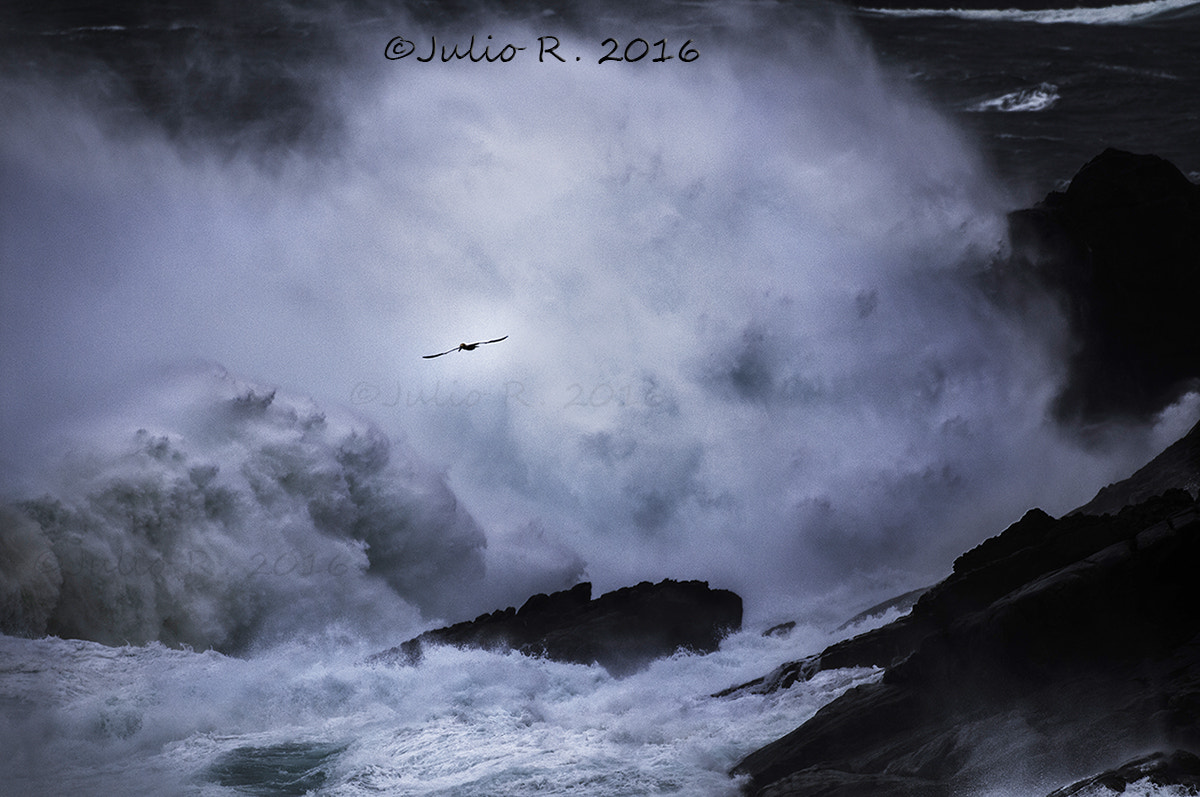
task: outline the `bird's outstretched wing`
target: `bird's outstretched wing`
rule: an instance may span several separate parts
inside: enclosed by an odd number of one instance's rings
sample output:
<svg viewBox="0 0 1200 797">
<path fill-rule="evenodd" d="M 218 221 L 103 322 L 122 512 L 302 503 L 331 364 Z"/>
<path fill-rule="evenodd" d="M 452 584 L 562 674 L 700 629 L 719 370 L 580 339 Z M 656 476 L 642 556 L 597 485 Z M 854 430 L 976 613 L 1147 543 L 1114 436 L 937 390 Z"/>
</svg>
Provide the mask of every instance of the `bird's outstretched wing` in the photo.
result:
<svg viewBox="0 0 1200 797">
<path fill-rule="evenodd" d="M 507 335 L 496 339 L 471 343 L 463 343 L 456 347 L 443 352 L 430 355 L 425 355 L 421 358 L 428 359 L 439 357 L 452 352 L 465 350 L 470 351 L 482 345 L 499 342 L 505 340 L 508 336 Z"/>
</svg>

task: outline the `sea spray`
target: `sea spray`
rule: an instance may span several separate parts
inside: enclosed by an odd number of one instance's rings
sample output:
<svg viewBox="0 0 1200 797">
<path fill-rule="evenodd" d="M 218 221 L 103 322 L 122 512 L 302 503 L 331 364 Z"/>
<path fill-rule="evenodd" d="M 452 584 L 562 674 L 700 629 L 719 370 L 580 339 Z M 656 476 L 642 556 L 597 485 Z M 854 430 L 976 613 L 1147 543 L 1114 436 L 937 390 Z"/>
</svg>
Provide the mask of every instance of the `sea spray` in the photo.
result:
<svg viewBox="0 0 1200 797">
<path fill-rule="evenodd" d="M 303 72 L 340 123 L 309 145 L 262 152 L 186 125 L 173 137 L 152 116 L 124 126 L 67 80 L 5 79 L 14 112 L 0 123 L 5 188 L 27 199 L 5 207 L 5 494 L 12 501 L 37 503 L 46 523 L 96 523 L 99 537 L 74 546 L 105 545 L 107 561 L 157 547 L 130 513 L 169 512 L 168 532 L 216 561 L 283 571 L 283 585 L 313 567 L 323 596 L 344 562 L 356 586 L 331 593 L 362 607 L 378 590 L 455 621 L 587 578 L 602 592 L 642 580 L 698 578 L 744 595 L 750 614 L 840 591 L 867 602 L 935 580 L 959 552 L 1035 505 L 1066 512 L 1179 429 L 1136 435 L 1111 452 L 1082 452 L 1045 420 L 1069 342 L 1052 303 L 1033 300 L 1022 318 L 1000 309 L 982 287 L 992 258 L 1003 251 L 1005 198 L 964 136 L 883 66 L 843 18 L 799 9 L 710 11 L 667 32 L 700 52 L 691 62 L 419 63 L 382 57 L 389 37 L 439 29 L 402 15 L 339 31 L 345 58 Z M 103 628 L 104 639 L 240 640 L 253 635 L 264 606 L 290 603 L 222 589 L 199 567 L 183 573 L 135 572 L 129 615 L 154 618 Z M 258 424 L 230 416 L 222 457 L 193 452 L 184 409 L 148 419 L 131 410 L 161 365 L 211 358 L 249 381 L 281 388 Z M 283 418 L 284 396 L 307 396 L 328 418 L 348 407 L 377 430 L 357 437 L 366 452 L 405 444 L 421 462 L 407 471 L 423 488 L 390 497 L 390 477 L 337 461 L 340 438 Z M 63 437 L 76 452 L 119 439 L 142 470 L 128 495 L 54 474 Z M 484 19 L 496 41 L 537 40 L 549 23 Z M 562 21 L 562 52 L 584 52 L 598 44 L 589 27 Z M 225 490 L 239 497 L 229 524 L 202 506 Z M 209 596 L 193 615 L 158 599 L 194 590 Z M 504 343 L 426 361 L 423 354 L 506 335 Z M 297 440 L 254 448 L 265 429 Z M 126 557 L 126 569 L 159 565 Z M 92 76 L 111 89 L 120 77 Z"/>
<path fill-rule="evenodd" d="M 0 660 L 23 662 L 19 670 L 5 670 L 0 695 L 7 707 L 0 729 L 8 754 L 0 765 L 5 784 L 31 795 L 63 793 L 195 794 L 286 793 L 279 778 L 303 773 L 320 794 L 515 795 L 534 793 L 613 795 L 672 793 L 734 797 L 739 784 L 726 773 L 744 752 L 789 730 L 843 690 L 879 678 L 878 669 L 834 671 L 778 694 L 713 699 L 711 693 L 759 675 L 763 659 L 790 659 L 824 646 L 829 635 L 803 622 L 787 637 L 764 637 L 758 627 L 728 638 L 719 652 L 706 656 L 679 654 L 619 680 L 599 667 L 557 663 L 514 654 L 432 647 L 419 668 L 369 664 L 370 643 L 352 634 L 332 632 L 261 649 L 249 657 L 172 650 L 159 645 L 114 648 L 81 641 L 0 637 Z M 257 764 L 275 762 L 270 772 Z"/>
<path fill-rule="evenodd" d="M 413 606 L 433 617 L 463 611 L 462 597 L 482 575 L 484 535 L 437 474 L 366 421 L 319 410 L 309 402 L 289 400 L 276 391 L 239 381 L 219 368 L 179 371 L 132 412 L 146 422 L 171 423 L 122 434 L 117 423 L 111 438 L 95 440 L 65 467 L 63 490 L 6 507 L 6 539 L 28 551 L 15 565 L 26 614 L 11 620 L 6 631 L 92 639 L 110 644 L 141 644 L 154 641 L 197 648 L 242 649 L 255 637 L 272 638 L 343 622 L 388 636 L 418 621 Z"/>
<path fill-rule="evenodd" d="M 587 15 L 574 8 L 521 21 L 471 11 L 356 15 L 359 5 L 265 7 L 287 24 L 238 26 L 179 8 L 136 24 L 60 30 L 32 10 L 34 53 L 5 46 L 1 98 L 0 261 L 0 488 L 4 496 L 0 623 L 15 634 L 72 633 L 112 643 L 0 636 L 0 782 L 25 794 L 230 794 L 259 762 L 279 760 L 328 793 L 735 794 L 727 769 L 746 753 L 796 727 L 842 689 L 880 677 L 877 671 L 839 671 L 777 694 L 718 701 L 709 695 L 821 650 L 830 639 L 803 620 L 790 637 L 760 637 L 758 628 L 799 617 L 835 625 L 861 607 L 943 576 L 955 556 L 1037 505 L 1055 514 L 1079 504 L 1194 423 L 1195 402 L 1170 409 L 1157 430 L 1129 429 L 1106 451 L 1082 451 L 1044 417 L 1070 343 L 1052 305 L 1033 296 L 1024 315 L 1001 311 L 981 287 L 1012 205 L 967 138 L 872 53 L 844 14 L 776 5 L 685 5 Z M 746 598 L 748 627 L 709 657 L 678 655 L 620 682 L 598 668 L 478 651 L 437 650 L 418 668 L 368 666 L 367 657 L 433 623 L 514 604 L 588 576 L 601 592 L 647 578 L 705 578 Z M 605 37 L 691 40 L 700 57 L 687 63 L 426 63 L 386 60 L 383 47 L 395 36 L 485 37 L 507 42 L 557 35 L 563 53 L 595 51 Z M 1053 31 L 1054 62 L 1088 73 L 1114 55 L 1066 26 Z M 1008 73 L 989 47 L 968 41 L 958 65 Z M 428 361 L 421 355 L 504 334 L 505 344 Z M 945 33 L 918 41 L 920 51 L 944 53 Z M 1041 116 L 977 113 L 982 125 Z"/>
</svg>

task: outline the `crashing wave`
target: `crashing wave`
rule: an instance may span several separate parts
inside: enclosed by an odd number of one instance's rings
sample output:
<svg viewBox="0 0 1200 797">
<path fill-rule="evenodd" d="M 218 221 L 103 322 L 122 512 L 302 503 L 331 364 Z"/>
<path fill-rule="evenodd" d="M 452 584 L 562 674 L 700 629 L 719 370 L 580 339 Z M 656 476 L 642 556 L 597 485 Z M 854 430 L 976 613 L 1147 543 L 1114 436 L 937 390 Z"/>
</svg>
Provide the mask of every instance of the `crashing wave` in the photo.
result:
<svg viewBox="0 0 1200 797">
<path fill-rule="evenodd" d="M 1044 24 L 1081 24 L 1108 25 L 1125 24 L 1142 21 L 1163 14 L 1200 5 L 1194 0 L 1149 0 L 1145 2 L 1094 8 L 1077 7 L 1052 9 L 1026 10 L 1012 8 L 1000 9 L 918 8 L 904 9 L 860 8 L 863 12 L 881 15 L 905 17 L 951 17 L 974 21 L 993 21 L 1030 22 Z"/>
<path fill-rule="evenodd" d="M 434 615 L 447 610 L 466 584 L 482 577 L 484 535 L 442 479 L 369 424 L 349 418 L 335 418 L 315 407 L 217 373 L 175 381 L 157 403 L 168 410 L 164 428 L 122 432 L 112 450 L 75 458 L 55 492 L 0 509 L 0 630 L 31 636 L 50 634 L 115 644 L 156 642 L 235 651 L 256 638 L 321 628 L 338 621 L 353 626 L 416 618 L 412 606 Z"/>
<path fill-rule="evenodd" d="M 1035 87 L 1026 88 L 997 97 L 985 100 L 970 106 L 966 110 L 972 112 L 1035 112 L 1047 110 L 1055 105 L 1060 98 L 1057 85 L 1044 82 Z"/>
</svg>

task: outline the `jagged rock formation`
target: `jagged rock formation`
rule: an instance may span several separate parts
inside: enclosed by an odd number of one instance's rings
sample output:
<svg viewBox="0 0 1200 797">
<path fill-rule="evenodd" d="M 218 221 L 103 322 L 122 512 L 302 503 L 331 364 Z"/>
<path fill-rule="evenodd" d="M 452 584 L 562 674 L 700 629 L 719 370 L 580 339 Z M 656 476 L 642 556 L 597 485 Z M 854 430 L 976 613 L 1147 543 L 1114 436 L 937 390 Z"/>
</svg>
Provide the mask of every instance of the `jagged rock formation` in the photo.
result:
<svg viewBox="0 0 1200 797">
<path fill-rule="evenodd" d="M 1072 513 L 1096 515 L 1118 513 L 1123 507 L 1139 503 L 1170 488 L 1186 490 L 1193 497 L 1200 497 L 1200 423 L 1185 436 L 1170 446 L 1152 461 L 1121 482 L 1103 487 L 1092 500 Z"/>
<path fill-rule="evenodd" d="M 1060 420 L 1091 422 L 1117 418 L 1146 420 L 1200 381 L 1200 315 L 1194 308 L 1200 292 L 1200 189 L 1164 158 L 1109 149 L 1082 167 L 1065 192 L 1053 192 L 1033 208 L 1009 214 L 1013 256 L 1007 276 L 1015 282 L 1028 281 L 1053 292 L 1065 310 L 1076 348 L 1070 354 L 1067 383 L 1056 401 L 1055 411 Z"/>
<path fill-rule="evenodd" d="M 960 556 L 951 575 L 922 596 L 908 616 L 721 694 L 780 689 L 827 668 L 872 665 L 886 668 L 882 681 L 849 691 L 796 730 L 746 757 L 733 771 L 750 775 L 750 792 L 756 795 L 945 795 L 1003 782 L 1046 791 L 1086 773 L 1104 769 L 1138 751 L 1164 746 L 1200 750 L 1200 592 L 1193 586 L 1200 557 L 1200 505 L 1185 489 L 1168 490 L 1112 515 L 1072 514 L 1056 520 L 1035 508 L 1002 533 Z M 1107 488 L 1114 495 L 1157 491 L 1152 473 L 1175 482 L 1179 451 L 1200 445 L 1200 425 L 1127 483 Z"/>
<path fill-rule="evenodd" d="M 703 653 L 715 652 L 724 636 L 741 628 L 743 600 L 732 591 L 711 589 L 706 582 L 665 580 L 657 584 L 645 582 L 591 599 L 591 583 L 580 583 L 568 591 L 531 596 L 519 610 L 511 607 L 447 627 L 429 631 L 375 657 L 381 660 L 418 663 L 427 645 L 448 645 L 512 650 L 566 662 L 601 664 L 615 675 L 626 675 L 680 649 Z"/>
</svg>

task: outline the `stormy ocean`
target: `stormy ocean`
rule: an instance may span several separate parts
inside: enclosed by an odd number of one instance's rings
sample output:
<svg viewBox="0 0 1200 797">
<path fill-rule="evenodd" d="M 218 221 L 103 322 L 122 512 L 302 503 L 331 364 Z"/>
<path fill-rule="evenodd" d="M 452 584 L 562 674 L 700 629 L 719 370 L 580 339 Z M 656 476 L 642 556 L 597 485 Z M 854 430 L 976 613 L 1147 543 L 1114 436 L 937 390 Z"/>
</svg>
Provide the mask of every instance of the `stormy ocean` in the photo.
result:
<svg viewBox="0 0 1200 797">
<path fill-rule="evenodd" d="M 1170 0 L 1098 8 L 942 9 L 761 2 L 491 5 L 461 2 L 123 3 L 10 2 L 0 14 L 0 723 L 0 793 L 16 795 L 737 795 L 730 767 L 881 669 L 834 670 L 775 694 L 710 697 L 865 628 L 841 623 L 870 605 L 943 578 L 956 557 L 1036 506 L 1059 516 L 1141 465 L 1197 422 L 1200 396 L 1191 393 L 1150 420 L 1081 428 L 1050 417 L 1072 342 L 1054 301 L 1031 294 L 1016 312 L 987 291 L 989 269 L 1007 252 L 1005 213 L 1035 203 L 1107 147 L 1159 154 L 1200 180 L 1200 3 Z M 743 596 L 745 624 L 709 656 L 680 652 L 630 676 L 508 653 L 433 647 L 418 666 L 381 663 L 371 655 L 430 629 L 588 580 L 600 592 L 661 579 L 700 579 Z M 1063 783 L 1014 782 L 999 774 L 986 795 L 1043 794 Z M 789 635 L 762 634 L 785 620 L 797 623 Z"/>
</svg>

